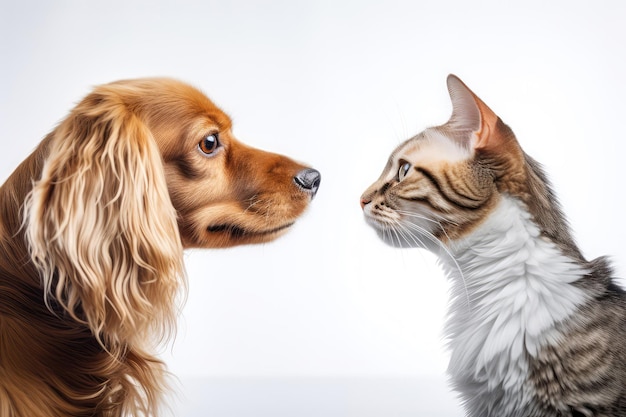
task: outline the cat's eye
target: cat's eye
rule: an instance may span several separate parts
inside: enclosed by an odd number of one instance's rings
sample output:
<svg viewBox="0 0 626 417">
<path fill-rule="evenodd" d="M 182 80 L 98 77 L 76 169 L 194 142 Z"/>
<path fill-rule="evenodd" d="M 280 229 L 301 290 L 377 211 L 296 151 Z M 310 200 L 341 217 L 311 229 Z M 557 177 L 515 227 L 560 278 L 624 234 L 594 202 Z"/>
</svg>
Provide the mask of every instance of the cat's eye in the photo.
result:
<svg viewBox="0 0 626 417">
<path fill-rule="evenodd" d="M 220 145 L 218 133 L 214 133 L 206 136 L 198 143 L 198 148 L 203 154 L 207 156 L 211 155 L 218 149 Z"/>
<path fill-rule="evenodd" d="M 400 162 L 400 167 L 398 173 L 398 180 L 399 182 L 403 180 L 406 176 L 411 168 L 411 164 L 405 161 Z"/>
</svg>

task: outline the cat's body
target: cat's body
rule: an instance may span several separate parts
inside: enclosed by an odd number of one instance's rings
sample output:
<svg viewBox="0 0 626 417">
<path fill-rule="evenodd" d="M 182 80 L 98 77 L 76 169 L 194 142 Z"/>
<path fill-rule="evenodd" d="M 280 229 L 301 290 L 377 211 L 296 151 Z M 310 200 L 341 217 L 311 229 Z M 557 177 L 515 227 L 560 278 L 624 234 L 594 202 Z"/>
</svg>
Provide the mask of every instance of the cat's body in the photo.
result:
<svg viewBox="0 0 626 417">
<path fill-rule="evenodd" d="M 447 81 L 454 109 L 450 121 L 442 126 L 430 128 L 399 146 L 394 152 L 380 178 L 364 193 L 361 201 L 367 220 L 385 241 L 396 246 L 425 247 L 438 254 L 442 267 L 452 282 L 452 297 L 446 331 L 451 351 L 449 372 L 453 386 L 458 392 L 470 417 L 509 417 L 626 416 L 626 295 L 611 279 L 612 272 L 605 259 L 586 262 L 571 236 L 567 224 L 539 166 L 522 151 L 511 130 L 456 77 L 450 76 Z"/>
</svg>

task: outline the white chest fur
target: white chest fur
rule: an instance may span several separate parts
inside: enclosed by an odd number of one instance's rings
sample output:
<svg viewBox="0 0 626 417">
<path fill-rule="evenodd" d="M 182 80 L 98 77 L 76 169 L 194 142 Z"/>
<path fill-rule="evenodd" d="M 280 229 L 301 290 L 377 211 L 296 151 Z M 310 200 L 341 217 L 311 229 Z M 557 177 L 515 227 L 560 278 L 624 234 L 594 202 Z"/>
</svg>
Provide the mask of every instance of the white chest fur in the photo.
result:
<svg viewBox="0 0 626 417">
<path fill-rule="evenodd" d="M 472 416 L 516 416 L 518 411 L 530 407 L 534 389 L 527 381 L 528 366 L 527 355 L 535 356 L 542 346 L 558 342 L 560 335 L 554 326 L 573 314 L 577 307 L 586 301 L 584 293 L 571 283 L 581 278 L 586 273 L 583 269 L 560 251 L 552 242 L 540 236 L 539 230 L 522 204 L 513 198 L 503 197 L 498 206 L 485 222 L 469 236 L 450 245 L 449 250 L 455 260 L 444 250 L 440 255 L 440 261 L 452 281 L 452 298 L 446 330 L 450 342 L 451 356 L 449 371 L 456 389 L 460 392 Z"/>
</svg>

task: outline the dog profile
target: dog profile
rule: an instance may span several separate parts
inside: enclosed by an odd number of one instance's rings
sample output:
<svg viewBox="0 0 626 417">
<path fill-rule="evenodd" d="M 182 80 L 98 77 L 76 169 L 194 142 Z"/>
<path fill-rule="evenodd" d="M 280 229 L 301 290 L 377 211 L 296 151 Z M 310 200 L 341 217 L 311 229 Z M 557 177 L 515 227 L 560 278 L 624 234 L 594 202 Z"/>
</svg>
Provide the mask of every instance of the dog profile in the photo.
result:
<svg viewBox="0 0 626 417">
<path fill-rule="evenodd" d="M 142 79 L 121 81 L 99 86 L 86 96 L 13 173 L 0 189 L 0 417 L 37 417 L 157 415 L 165 388 L 165 365 L 153 354 L 156 345 L 168 340 L 174 330 L 181 297 L 187 286 L 182 256 L 185 248 L 214 248 L 271 241 L 288 230 L 316 194 L 320 181 L 319 172 L 278 154 L 261 151 L 241 143 L 233 136 L 230 118 L 197 89 L 172 79 Z"/>
</svg>

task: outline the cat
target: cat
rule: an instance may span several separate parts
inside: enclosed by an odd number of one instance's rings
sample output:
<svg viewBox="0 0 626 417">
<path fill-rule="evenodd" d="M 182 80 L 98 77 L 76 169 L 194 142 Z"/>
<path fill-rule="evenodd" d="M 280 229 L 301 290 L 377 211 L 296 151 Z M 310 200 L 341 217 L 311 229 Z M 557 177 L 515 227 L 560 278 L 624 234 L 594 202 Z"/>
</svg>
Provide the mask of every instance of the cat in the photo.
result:
<svg viewBox="0 0 626 417">
<path fill-rule="evenodd" d="M 451 281 L 451 298 L 445 331 L 451 355 L 448 371 L 453 388 L 458 394 L 469 417 L 626 417 L 626 294 L 613 278 L 610 264 L 604 257 L 587 262 L 575 242 L 560 207 L 540 165 L 523 151 L 511 129 L 455 75 L 446 80 L 454 112 L 445 125 L 429 128 L 404 142 L 393 151 L 381 176 L 362 195 L 361 204 L 366 220 L 388 244 L 400 247 L 421 247 L 436 253 L 443 270 Z"/>
</svg>

